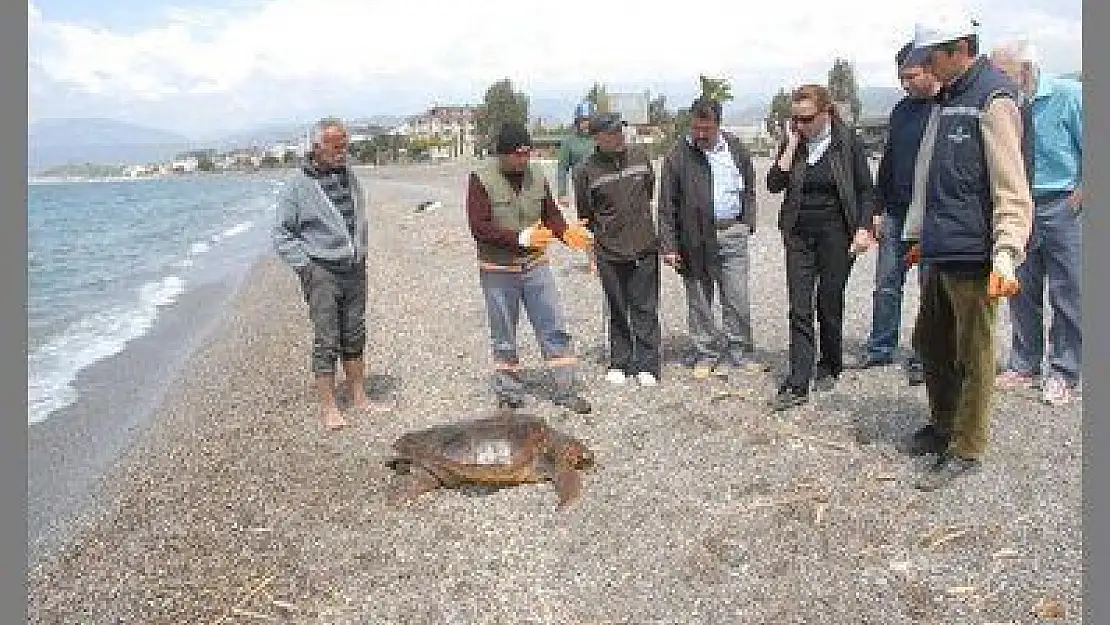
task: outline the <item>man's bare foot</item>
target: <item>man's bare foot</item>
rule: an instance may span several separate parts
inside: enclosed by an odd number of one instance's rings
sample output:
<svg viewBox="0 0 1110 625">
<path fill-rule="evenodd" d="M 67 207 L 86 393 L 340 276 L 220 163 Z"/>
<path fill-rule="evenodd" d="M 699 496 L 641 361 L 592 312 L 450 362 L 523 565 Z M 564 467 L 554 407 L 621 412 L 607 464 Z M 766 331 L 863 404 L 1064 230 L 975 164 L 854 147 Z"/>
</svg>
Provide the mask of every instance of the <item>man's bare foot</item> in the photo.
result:
<svg viewBox="0 0 1110 625">
<path fill-rule="evenodd" d="M 325 429 L 332 431 L 338 430 L 348 426 L 349 424 L 342 414 L 335 405 L 321 407 L 320 416 L 323 425 Z"/>
<path fill-rule="evenodd" d="M 356 385 L 348 386 L 347 393 L 347 397 L 349 397 L 350 406 L 355 409 L 360 410 L 370 409 L 371 403 L 364 389 Z"/>
</svg>

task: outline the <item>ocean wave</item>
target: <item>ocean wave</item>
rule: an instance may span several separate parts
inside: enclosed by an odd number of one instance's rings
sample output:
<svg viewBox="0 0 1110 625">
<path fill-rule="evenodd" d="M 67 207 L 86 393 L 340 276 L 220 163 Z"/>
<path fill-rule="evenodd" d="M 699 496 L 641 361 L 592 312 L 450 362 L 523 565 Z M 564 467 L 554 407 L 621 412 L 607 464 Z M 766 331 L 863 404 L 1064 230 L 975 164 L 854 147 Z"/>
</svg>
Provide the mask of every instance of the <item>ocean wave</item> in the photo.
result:
<svg viewBox="0 0 1110 625">
<path fill-rule="evenodd" d="M 193 256 L 203 254 L 209 250 L 210 248 L 209 244 L 205 242 L 197 242 L 192 245 L 189 250 L 189 255 Z"/>
<path fill-rule="evenodd" d="M 159 309 L 174 302 L 185 291 L 185 281 L 176 276 L 168 276 L 158 281 L 146 283 L 140 288 L 138 302 L 129 307 L 119 307 L 84 317 L 44 344 L 28 357 L 28 423 L 42 422 L 51 414 L 74 403 L 77 399 L 77 392 L 73 384 L 79 372 L 96 362 L 120 353 L 129 342 L 147 333 L 157 318 Z"/>
<path fill-rule="evenodd" d="M 239 223 L 226 230 L 222 234 L 223 238 L 229 238 L 245 232 L 253 226 L 253 222 L 247 222 Z"/>
<path fill-rule="evenodd" d="M 248 231 L 253 225 L 254 221 L 248 221 L 244 222 L 241 222 L 217 234 L 212 235 L 210 239 L 213 242 L 219 242 L 227 238 L 233 237 Z"/>
</svg>

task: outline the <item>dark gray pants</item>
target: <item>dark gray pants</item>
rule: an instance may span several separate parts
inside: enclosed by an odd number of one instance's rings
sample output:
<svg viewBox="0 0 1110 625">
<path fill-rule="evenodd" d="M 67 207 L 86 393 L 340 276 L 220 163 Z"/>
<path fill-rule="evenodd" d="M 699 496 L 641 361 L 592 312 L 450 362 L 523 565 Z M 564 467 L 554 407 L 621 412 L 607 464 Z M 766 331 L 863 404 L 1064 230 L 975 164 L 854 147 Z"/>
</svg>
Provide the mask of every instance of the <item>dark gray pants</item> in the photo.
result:
<svg viewBox="0 0 1110 625">
<path fill-rule="evenodd" d="M 660 284 L 659 254 L 651 253 L 638 260 L 623 262 L 597 258 L 597 267 L 607 302 L 610 355 L 609 368 L 620 370 L 629 375 L 647 371 L 659 379 L 661 372 L 661 359 L 660 352 L 661 332 L 658 311 Z"/>
<path fill-rule="evenodd" d="M 717 277 L 696 278 L 684 275 L 684 283 L 687 300 L 687 314 L 689 331 L 694 344 L 695 364 L 714 364 L 721 356 L 717 327 L 714 321 L 713 304 L 715 290 L 719 291 L 722 323 L 724 349 L 736 356 L 754 349 L 751 325 L 751 315 L 749 297 L 749 228 L 746 224 L 738 223 L 728 228 L 717 231 L 718 251 L 715 261 L 718 266 Z"/>
<path fill-rule="evenodd" d="M 362 356 L 366 340 L 365 312 L 367 293 L 367 276 L 365 264 L 359 264 L 349 269 L 338 269 L 329 267 L 317 262 L 313 262 L 298 273 L 314 330 L 314 341 L 311 362 L 313 372 L 319 374 L 335 373 L 337 359 L 352 360 Z"/>
</svg>

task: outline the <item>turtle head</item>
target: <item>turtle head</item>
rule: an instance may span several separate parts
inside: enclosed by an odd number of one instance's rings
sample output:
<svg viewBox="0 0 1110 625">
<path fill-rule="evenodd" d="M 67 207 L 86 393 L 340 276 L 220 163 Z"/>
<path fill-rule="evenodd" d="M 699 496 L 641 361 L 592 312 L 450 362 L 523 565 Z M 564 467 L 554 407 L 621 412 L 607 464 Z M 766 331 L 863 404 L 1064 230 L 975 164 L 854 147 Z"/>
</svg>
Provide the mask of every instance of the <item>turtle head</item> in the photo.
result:
<svg viewBox="0 0 1110 625">
<path fill-rule="evenodd" d="M 596 465 L 596 461 L 594 453 L 583 444 L 582 442 L 572 438 L 567 438 L 564 442 L 562 449 L 562 454 L 563 461 L 567 467 L 577 470 L 588 470 L 593 469 Z"/>
</svg>

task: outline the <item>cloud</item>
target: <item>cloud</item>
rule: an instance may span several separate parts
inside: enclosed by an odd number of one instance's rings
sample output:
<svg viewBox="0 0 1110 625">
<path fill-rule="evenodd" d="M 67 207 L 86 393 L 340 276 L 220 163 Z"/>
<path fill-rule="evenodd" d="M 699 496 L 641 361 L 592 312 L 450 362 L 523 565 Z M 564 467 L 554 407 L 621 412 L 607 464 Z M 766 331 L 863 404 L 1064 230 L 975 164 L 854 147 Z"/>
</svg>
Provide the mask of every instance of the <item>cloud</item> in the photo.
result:
<svg viewBox="0 0 1110 625">
<path fill-rule="evenodd" d="M 262 85 L 314 85 L 326 90 L 371 89 L 377 84 L 407 84 L 417 95 L 443 92 L 481 94 L 490 82 L 508 76 L 525 91 L 578 89 L 594 80 L 632 85 L 695 80 L 698 73 L 732 76 L 737 86 L 822 78 L 835 56 L 852 60 L 864 84 L 894 85 L 891 55 L 912 33 L 914 18 L 948 0 L 901 0 L 876 8 L 874 0 L 796 0 L 788 6 L 773 2 L 739 3 L 734 0 L 705 0 L 688 8 L 639 2 L 611 3 L 599 14 L 596 0 L 562 0 L 557 4 L 534 5 L 513 0 L 418 2 L 402 0 L 262 0 L 214 9 L 171 9 L 158 25 L 129 34 L 53 20 L 29 3 L 29 54 L 39 73 L 29 72 L 29 81 L 49 81 L 79 94 L 98 94 L 126 101 L 151 103 L 218 95 L 250 107 L 249 93 L 274 91 Z M 1016 2 L 987 0 L 981 20 L 998 29 L 1035 32 L 1046 61 L 1065 63 L 1061 69 L 1072 69 L 1080 62 L 1080 0 L 1074 0 L 1074 19 L 1056 7 L 1022 11 Z M 314 88 L 289 96 L 289 100 L 313 98 Z"/>
</svg>

